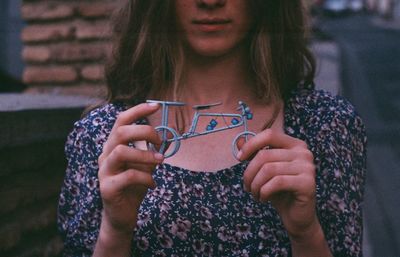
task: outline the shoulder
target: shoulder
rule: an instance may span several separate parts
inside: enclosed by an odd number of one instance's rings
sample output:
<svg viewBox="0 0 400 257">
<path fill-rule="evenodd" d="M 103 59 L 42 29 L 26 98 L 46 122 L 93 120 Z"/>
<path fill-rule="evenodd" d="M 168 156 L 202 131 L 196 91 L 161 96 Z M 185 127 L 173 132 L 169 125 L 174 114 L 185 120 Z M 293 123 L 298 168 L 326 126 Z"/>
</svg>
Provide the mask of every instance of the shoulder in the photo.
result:
<svg viewBox="0 0 400 257">
<path fill-rule="evenodd" d="M 113 126 L 119 114 L 127 109 L 126 105 L 118 103 L 109 103 L 92 110 L 88 113 L 81 119 L 76 122 L 75 125 L 76 126 L 84 128 L 90 133 L 97 133 L 103 130 L 110 130 Z"/>
<path fill-rule="evenodd" d="M 332 94 L 326 91 L 311 89 L 299 89 L 294 91 L 287 101 L 286 106 L 288 114 L 297 116 L 304 122 L 308 122 L 310 126 L 324 125 L 321 123 L 332 122 L 344 122 L 352 120 L 356 120 L 362 123 L 361 119 L 353 105 L 345 98 L 341 96 Z"/>
<path fill-rule="evenodd" d="M 126 110 L 128 106 L 118 103 L 109 103 L 92 110 L 88 113 L 82 118 L 74 123 L 74 126 L 67 139 L 66 145 L 66 149 L 67 153 L 70 148 L 75 147 L 76 149 L 76 144 L 80 145 L 84 144 L 86 148 L 91 147 L 91 151 L 101 150 L 103 145 L 107 138 L 118 116 L 118 114 Z"/>
<path fill-rule="evenodd" d="M 294 91 L 291 96 L 286 102 L 287 114 L 286 118 L 288 126 L 301 135 L 305 139 L 311 143 L 318 144 L 325 142 L 331 144 L 335 141 L 344 144 L 348 144 L 355 140 L 359 141 L 362 145 L 366 143 L 365 127 L 361 118 L 352 104 L 345 98 L 341 96 L 335 95 L 325 91 L 306 88 Z"/>
<path fill-rule="evenodd" d="M 358 116 L 354 107 L 348 100 L 343 97 L 338 95 L 334 95 L 328 92 L 323 90 L 307 89 L 298 89 L 292 93 L 291 97 L 288 99 L 287 104 L 292 111 L 299 113 L 301 113 L 306 116 L 311 116 L 319 114 L 325 114 L 320 118 L 326 118 L 326 115 L 330 116 L 334 115 L 347 116 L 345 115 L 354 116 Z"/>
</svg>

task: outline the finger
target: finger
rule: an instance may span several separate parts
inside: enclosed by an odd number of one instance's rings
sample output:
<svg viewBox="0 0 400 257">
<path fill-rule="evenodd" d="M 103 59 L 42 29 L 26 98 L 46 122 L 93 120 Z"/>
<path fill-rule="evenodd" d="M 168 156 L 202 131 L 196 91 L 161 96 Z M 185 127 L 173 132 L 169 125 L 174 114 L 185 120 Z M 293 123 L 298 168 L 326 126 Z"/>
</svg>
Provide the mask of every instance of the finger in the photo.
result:
<svg viewBox="0 0 400 257">
<path fill-rule="evenodd" d="M 298 169 L 293 169 L 292 164 L 291 162 L 275 162 L 271 163 L 268 163 L 262 166 L 260 170 L 257 173 L 254 178 L 250 183 L 250 185 L 246 185 L 245 187 L 249 189 L 253 196 L 257 199 L 259 198 L 260 190 L 264 184 L 266 184 L 273 178 L 277 176 L 286 175 L 298 175 L 299 173 Z"/>
<path fill-rule="evenodd" d="M 263 185 L 260 190 L 259 199 L 262 203 L 270 200 L 275 194 L 283 192 L 292 192 L 297 195 L 301 195 L 302 193 L 308 197 L 311 197 L 315 192 L 315 179 L 310 176 L 288 175 L 279 175 L 281 176 L 276 176 L 269 180 L 269 182 Z"/>
<path fill-rule="evenodd" d="M 162 144 L 156 145 L 154 146 L 156 151 L 157 151 L 164 154 L 166 153 L 171 144 L 174 144 L 174 141 L 171 139 L 175 139 L 175 138 L 174 134 L 167 130 L 163 130 L 163 129 L 161 130 L 157 130 L 157 133 L 160 139 L 161 143 Z M 178 131 L 173 127 L 175 126 L 170 127 L 176 131 Z"/>
<path fill-rule="evenodd" d="M 240 151 L 244 144 L 247 142 L 245 138 L 244 137 L 241 137 L 237 140 L 236 145 L 237 148 L 239 152 Z M 254 154 L 247 158 L 247 160 L 252 160 L 256 154 L 255 152 Z"/>
<path fill-rule="evenodd" d="M 137 105 L 119 114 L 115 123 L 114 127 L 117 127 L 125 125 L 129 125 L 135 122 L 140 119 L 150 115 L 154 113 L 159 109 L 160 105 L 156 103 L 143 103 L 138 105 Z"/>
<path fill-rule="evenodd" d="M 256 175 L 262 167 L 264 165 L 267 163 L 278 162 L 287 162 L 291 161 L 295 158 L 293 151 L 288 150 L 284 149 L 267 149 L 263 150 L 259 150 L 253 159 L 249 163 L 244 173 L 243 178 L 245 188 L 250 188 L 250 185 Z"/>
<path fill-rule="evenodd" d="M 246 139 L 244 137 L 240 137 L 237 141 L 236 145 L 238 150 L 242 150 L 241 149 L 246 142 Z"/>
<path fill-rule="evenodd" d="M 135 186 L 142 186 L 154 189 L 156 186 L 154 180 L 150 174 L 141 171 L 130 169 L 123 172 L 113 176 L 109 176 L 104 179 L 100 180 L 100 185 L 101 193 L 103 198 L 112 200 L 113 197 L 120 192 L 130 187 Z"/>
<path fill-rule="evenodd" d="M 298 180 L 297 176 L 287 175 L 283 175 L 279 176 L 276 176 L 269 181 L 269 182 L 265 184 L 260 188 L 259 195 L 259 201 L 264 202 L 268 201 L 274 194 L 282 192 L 291 192 L 296 191 L 298 182 Z"/>
<path fill-rule="evenodd" d="M 237 156 L 239 160 L 246 160 L 250 156 L 259 150 L 267 146 L 270 148 L 283 148 L 288 149 L 296 147 L 300 147 L 307 148 L 307 146 L 305 142 L 301 140 L 287 135 L 279 131 L 271 129 L 267 129 L 258 134 L 245 143 L 242 148 L 239 152 Z"/>
<path fill-rule="evenodd" d="M 152 164 L 134 163 L 126 163 L 125 169 L 134 169 L 142 171 L 148 173 L 152 174 L 155 169 L 157 165 L 158 164 Z"/>
<path fill-rule="evenodd" d="M 127 163 L 132 163 L 153 164 L 157 164 L 162 162 L 164 158 L 161 154 L 148 151 L 139 150 L 125 145 L 118 145 L 109 155 L 106 160 L 103 160 L 103 166 L 101 170 L 102 171 L 104 170 L 105 172 L 114 174 L 121 171 L 125 166 L 126 168 Z M 102 175 L 99 170 L 99 176 Z"/>
<path fill-rule="evenodd" d="M 104 155 L 108 155 L 116 146 L 121 144 L 125 145 L 131 142 L 139 141 L 143 141 L 151 142 L 152 144 L 157 146 L 161 144 L 161 140 L 158 134 L 154 128 L 148 125 L 124 125 L 114 129 L 111 133 L 109 138 L 103 148 Z"/>
</svg>

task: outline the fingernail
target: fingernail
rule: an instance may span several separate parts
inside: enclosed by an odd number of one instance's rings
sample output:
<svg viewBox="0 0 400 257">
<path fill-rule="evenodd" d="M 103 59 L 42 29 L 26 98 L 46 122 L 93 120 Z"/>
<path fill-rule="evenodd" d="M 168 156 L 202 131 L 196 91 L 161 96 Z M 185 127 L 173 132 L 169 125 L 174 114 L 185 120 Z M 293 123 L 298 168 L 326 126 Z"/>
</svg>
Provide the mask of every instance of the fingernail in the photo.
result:
<svg viewBox="0 0 400 257">
<path fill-rule="evenodd" d="M 154 153 L 154 157 L 158 160 L 163 160 L 164 158 L 164 156 L 160 153 L 156 152 L 158 153 Z"/>
<path fill-rule="evenodd" d="M 159 105 L 160 104 L 155 102 L 151 102 L 147 104 L 150 105 L 148 106 L 155 107 Z"/>
<path fill-rule="evenodd" d="M 243 154 L 241 150 L 240 150 L 237 155 L 237 159 L 239 159 L 240 160 Z"/>
</svg>

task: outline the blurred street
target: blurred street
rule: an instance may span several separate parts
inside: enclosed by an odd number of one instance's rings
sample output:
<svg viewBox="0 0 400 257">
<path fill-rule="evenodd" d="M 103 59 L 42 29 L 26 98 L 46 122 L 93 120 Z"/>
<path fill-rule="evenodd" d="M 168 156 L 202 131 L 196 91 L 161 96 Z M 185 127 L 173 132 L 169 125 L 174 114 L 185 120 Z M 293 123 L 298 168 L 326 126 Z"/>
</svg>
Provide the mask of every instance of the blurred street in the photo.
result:
<svg viewBox="0 0 400 257">
<path fill-rule="evenodd" d="M 333 38 L 340 50 L 340 64 L 339 71 L 342 85 L 340 92 L 353 103 L 366 124 L 368 139 L 368 163 L 364 210 L 366 233 L 366 256 L 400 256 L 400 134 L 400 24 L 393 24 L 377 21 L 375 17 L 360 14 L 351 16 L 337 17 L 333 19 L 323 18 L 320 22 L 319 27 L 323 32 Z"/>
</svg>

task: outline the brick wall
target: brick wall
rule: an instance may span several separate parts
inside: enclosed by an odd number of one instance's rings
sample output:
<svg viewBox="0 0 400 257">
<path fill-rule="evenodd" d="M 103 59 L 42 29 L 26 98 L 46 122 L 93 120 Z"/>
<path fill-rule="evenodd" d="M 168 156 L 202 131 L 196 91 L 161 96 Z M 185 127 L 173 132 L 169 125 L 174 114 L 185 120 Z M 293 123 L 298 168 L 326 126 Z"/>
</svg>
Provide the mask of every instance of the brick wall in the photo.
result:
<svg viewBox="0 0 400 257">
<path fill-rule="evenodd" d="M 107 56 L 111 52 L 110 37 L 109 18 L 118 1 L 105 0 L 23 0 L 21 12 L 26 24 L 21 36 L 24 46 L 22 54 L 26 67 L 23 73 L 23 81 L 30 86 L 27 92 L 48 92 L 66 94 L 83 94 L 95 96 L 104 93 L 104 62 Z"/>
<path fill-rule="evenodd" d="M 52 95 L 0 94 L 0 146 L 0 178 L 1 182 L 0 193 L 0 257 L 53 257 L 60 256 L 63 247 L 61 238 L 58 234 L 56 223 L 56 215 L 59 195 L 66 168 L 66 160 L 64 154 L 64 146 L 67 135 L 71 130 L 74 122 L 79 118 L 84 107 L 95 102 L 95 100 L 78 97 L 56 96 Z"/>
</svg>

